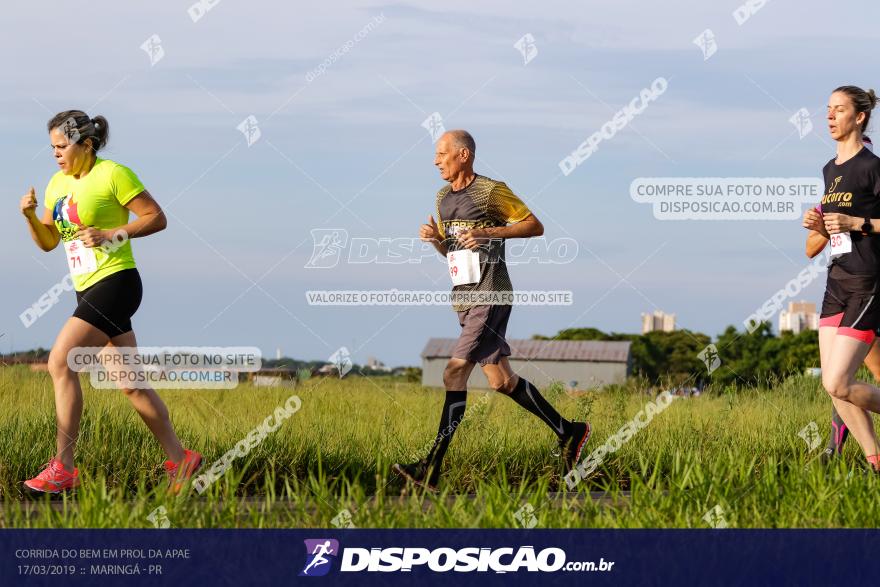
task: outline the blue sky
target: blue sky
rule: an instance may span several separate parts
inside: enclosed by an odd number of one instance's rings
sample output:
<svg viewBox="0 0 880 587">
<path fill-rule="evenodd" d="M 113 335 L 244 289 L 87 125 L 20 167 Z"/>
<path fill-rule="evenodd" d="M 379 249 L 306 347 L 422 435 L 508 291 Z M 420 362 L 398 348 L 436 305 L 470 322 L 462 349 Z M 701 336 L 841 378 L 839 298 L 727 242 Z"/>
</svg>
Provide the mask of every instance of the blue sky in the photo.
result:
<svg viewBox="0 0 880 587">
<path fill-rule="evenodd" d="M 109 118 L 112 137 L 103 155 L 133 168 L 169 214 L 169 230 L 133 244 L 147 292 L 134 326 L 143 345 L 250 345 L 300 358 L 323 359 L 346 345 L 358 363 L 373 355 L 392 365 L 416 364 L 427 337 L 457 335 L 457 319 L 448 307 L 331 308 L 307 306 L 304 292 L 316 289 L 445 289 L 445 267 L 439 260 L 418 265 L 342 265 L 326 270 L 304 269 L 312 252 L 311 229 L 346 229 L 350 237 L 407 237 L 416 235 L 442 183 L 432 165 L 433 145 L 421 121 L 439 111 L 447 128 L 467 127 L 477 139 L 478 171 L 509 183 L 545 224 L 547 238 L 572 237 L 580 243 L 576 261 L 566 265 L 528 264 L 510 269 L 516 289 L 573 290 L 574 306 L 515 308 L 507 334 L 515 339 L 578 325 L 635 333 L 642 313 L 657 308 L 678 314 L 678 325 L 714 335 L 743 320 L 806 265 L 798 221 L 660 221 L 629 197 L 629 184 L 637 177 L 816 177 L 835 149 L 824 125 L 824 106 L 832 89 L 847 82 L 871 88 L 880 81 L 872 64 L 880 7 L 850 0 L 827 6 L 778 1 L 766 3 L 741 26 L 732 16 L 738 2 L 713 2 L 694 8 L 687 2 L 554 2 L 336 3 L 333 8 L 221 0 L 194 23 L 183 3 L 151 3 L 147 8 L 95 1 L 81 19 L 68 22 L 68 4 L 51 2 L 5 9 L 2 60 L 2 186 L 8 206 L 0 225 L 7 238 L 0 322 L 0 350 L 48 346 L 75 304 L 71 293 L 28 329 L 17 316 L 65 274 L 62 252 L 42 253 L 31 243 L 16 204 L 31 184 L 41 193 L 55 169 L 43 125 L 57 111 L 76 107 Z M 669 80 L 669 90 L 569 176 L 562 176 L 557 163 L 660 75 Z M 381 14 L 384 18 L 324 73 L 309 83 L 305 75 Z M 719 49 L 707 61 L 692 40 L 706 28 L 713 29 Z M 801 139 L 789 118 L 803 106 L 813 115 L 814 131 Z M 248 115 L 257 117 L 262 137 L 249 147 L 236 127 Z M 528 32 L 539 52 L 526 66 L 513 44 Z M 153 66 L 140 45 L 157 33 L 165 55 Z M 818 280 L 802 296 L 818 303 L 824 285 Z"/>
</svg>

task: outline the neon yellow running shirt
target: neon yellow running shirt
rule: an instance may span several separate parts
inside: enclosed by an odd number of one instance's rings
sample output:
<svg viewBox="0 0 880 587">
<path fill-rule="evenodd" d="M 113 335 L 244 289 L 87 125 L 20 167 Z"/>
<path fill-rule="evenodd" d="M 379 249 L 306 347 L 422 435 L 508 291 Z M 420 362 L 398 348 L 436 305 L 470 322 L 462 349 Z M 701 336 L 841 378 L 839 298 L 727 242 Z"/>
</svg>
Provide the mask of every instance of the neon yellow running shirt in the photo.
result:
<svg viewBox="0 0 880 587">
<path fill-rule="evenodd" d="M 51 179 L 45 191 L 44 205 L 53 211 L 53 220 L 61 236 L 62 242 L 74 247 L 75 236 L 80 227 L 92 227 L 105 230 L 123 226 L 129 222 L 129 210 L 124 206 L 145 189 L 135 173 L 126 167 L 111 160 L 96 158 L 95 164 L 85 177 L 78 179 L 59 171 Z M 130 240 L 126 239 L 122 245 L 112 244 L 105 248 L 95 247 L 90 249 L 95 255 L 96 269 L 78 274 L 71 272 L 75 291 L 82 291 L 109 276 L 122 270 L 136 267 L 131 247 Z"/>
</svg>

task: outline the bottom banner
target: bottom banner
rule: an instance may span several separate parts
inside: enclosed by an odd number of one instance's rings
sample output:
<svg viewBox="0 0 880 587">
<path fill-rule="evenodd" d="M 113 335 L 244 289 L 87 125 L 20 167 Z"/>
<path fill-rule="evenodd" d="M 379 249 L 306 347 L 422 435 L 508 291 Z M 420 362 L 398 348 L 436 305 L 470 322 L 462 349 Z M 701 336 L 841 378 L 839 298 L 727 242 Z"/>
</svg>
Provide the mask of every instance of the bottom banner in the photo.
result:
<svg viewBox="0 0 880 587">
<path fill-rule="evenodd" d="M 553 584 L 711 584 L 830 584 L 874 582 L 873 562 L 880 544 L 880 530 L 413 530 L 307 529 L 285 530 L 173 530 L 0 530 L 1 584 L 176 584 L 284 585 L 309 584 L 394 585 L 418 581 L 420 586 L 460 584 L 501 585 L 528 583 Z"/>
</svg>

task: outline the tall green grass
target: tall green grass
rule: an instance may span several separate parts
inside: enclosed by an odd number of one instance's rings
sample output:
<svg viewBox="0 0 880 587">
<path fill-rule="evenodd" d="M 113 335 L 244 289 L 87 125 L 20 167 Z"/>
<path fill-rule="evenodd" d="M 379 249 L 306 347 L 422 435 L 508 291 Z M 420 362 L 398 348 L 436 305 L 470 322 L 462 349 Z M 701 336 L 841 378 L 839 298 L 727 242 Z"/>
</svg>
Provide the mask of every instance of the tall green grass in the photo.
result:
<svg viewBox="0 0 880 587">
<path fill-rule="evenodd" d="M 49 376 L 19 367 L 0 368 L 3 409 L 0 415 L 0 525 L 7 527 L 153 527 L 147 516 L 162 505 L 174 527 L 327 527 L 345 509 L 356 527 L 517 527 L 516 513 L 526 502 L 532 506 L 538 527 L 708 527 L 703 515 L 718 505 L 730 527 L 872 527 L 880 524 L 880 482 L 865 473 L 857 445 L 851 440 L 842 460 L 825 468 L 814 461 L 822 447 L 811 451 L 797 433 L 813 420 L 827 436 L 830 403 L 815 379 L 794 377 L 766 389 L 737 391 L 676 400 L 578 487 L 579 496 L 556 496 L 553 492 L 566 490 L 552 432 L 538 420 L 501 395 L 470 392 L 468 410 L 448 453 L 439 497 L 409 491 L 401 498 L 402 484 L 390 474 L 390 464 L 420 456 L 436 432 L 443 393 L 393 379 L 311 379 L 292 390 L 241 386 L 235 390 L 161 391 L 183 444 L 204 453 L 209 467 L 295 392 L 302 400 L 302 408 L 202 495 L 166 496 L 161 464 L 165 457 L 122 393 L 85 388 L 85 410 L 77 456 L 83 484 L 75 496 L 52 500 L 27 498 L 20 482 L 34 475 L 54 452 L 54 410 Z M 554 388 L 548 395 L 566 417 L 591 420 L 595 431 L 586 451 L 594 449 L 642 409 L 651 396 L 626 386 L 573 398 Z M 605 491 L 608 499 L 590 500 L 587 491 Z"/>
</svg>

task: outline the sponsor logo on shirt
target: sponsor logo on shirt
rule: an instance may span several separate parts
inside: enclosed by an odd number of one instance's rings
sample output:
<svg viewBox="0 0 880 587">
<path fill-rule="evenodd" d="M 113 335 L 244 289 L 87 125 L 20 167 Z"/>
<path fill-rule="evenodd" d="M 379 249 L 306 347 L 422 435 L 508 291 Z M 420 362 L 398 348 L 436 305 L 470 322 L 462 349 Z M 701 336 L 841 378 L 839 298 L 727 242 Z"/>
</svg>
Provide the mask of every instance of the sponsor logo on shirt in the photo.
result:
<svg viewBox="0 0 880 587">
<path fill-rule="evenodd" d="M 844 176 L 837 176 L 834 180 L 831 186 L 829 187 L 828 192 L 822 199 L 822 204 L 837 203 L 839 207 L 852 207 L 852 192 L 836 192 L 834 191 L 839 185 Z"/>
<path fill-rule="evenodd" d="M 73 194 L 68 194 L 59 198 L 56 202 L 53 212 L 53 219 L 62 237 L 65 242 L 72 239 L 82 224 L 78 211 L 78 204 L 75 200 Z"/>
</svg>

